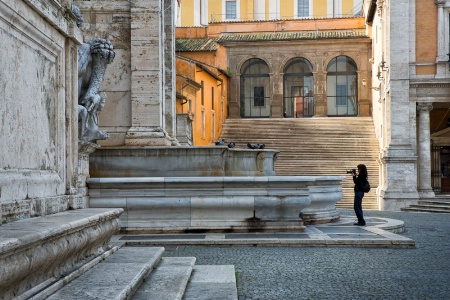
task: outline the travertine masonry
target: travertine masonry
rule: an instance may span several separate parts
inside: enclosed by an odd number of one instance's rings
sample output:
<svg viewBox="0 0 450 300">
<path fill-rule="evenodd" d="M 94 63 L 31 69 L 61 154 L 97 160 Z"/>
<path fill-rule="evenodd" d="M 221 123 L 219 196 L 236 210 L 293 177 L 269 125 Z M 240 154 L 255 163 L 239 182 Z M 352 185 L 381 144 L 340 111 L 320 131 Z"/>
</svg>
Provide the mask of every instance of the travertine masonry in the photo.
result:
<svg viewBox="0 0 450 300">
<path fill-rule="evenodd" d="M 92 1 L 75 1 L 85 19 L 84 38 L 85 42 L 96 36 L 110 40 L 114 46 L 116 54 L 114 64 L 109 68 L 101 89 L 108 94 L 108 104 L 100 115 L 99 121 L 101 128 L 110 134 L 110 139 L 98 143 L 103 146 L 117 146 L 128 145 L 133 146 L 156 145 L 177 145 L 176 137 L 175 91 L 172 87 L 175 81 L 173 54 L 174 50 L 174 15 L 172 1 L 168 0 L 147 1 L 143 0 L 130 1 L 118 1 L 108 2 L 96 0 Z"/>
<path fill-rule="evenodd" d="M 70 1 L 22 1 L 0 0 L 0 38 L 2 45 L 2 54 L 0 58 L 0 86 L 2 86 L 2 104 L 0 108 L 0 182 L 1 190 L 0 203 L 3 221 L 8 221 L 67 210 L 70 197 L 77 197 L 77 131 L 76 91 L 77 83 L 77 46 L 81 41 L 81 34 L 71 21 Z"/>
</svg>

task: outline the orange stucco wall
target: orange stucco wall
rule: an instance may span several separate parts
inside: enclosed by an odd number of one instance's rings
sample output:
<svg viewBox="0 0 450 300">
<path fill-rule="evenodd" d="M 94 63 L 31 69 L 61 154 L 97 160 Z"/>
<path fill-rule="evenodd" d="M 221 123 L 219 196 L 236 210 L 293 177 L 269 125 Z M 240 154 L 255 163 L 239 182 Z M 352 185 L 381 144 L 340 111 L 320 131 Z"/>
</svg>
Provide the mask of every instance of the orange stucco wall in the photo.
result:
<svg viewBox="0 0 450 300">
<path fill-rule="evenodd" d="M 437 51 L 437 9 L 429 9 L 436 5 L 434 0 L 422 0 L 416 2 L 416 63 L 433 63 L 436 61 Z M 416 74 L 420 75 L 431 74 L 436 74 L 436 67 L 434 66 L 416 66 Z"/>
<path fill-rule="evenodd" d="M 207 36 L 207 27 L 177 27 L 175 33 L 176 38 L 206 38 Z"/>
<path fill-rule="evenodd" d="M 178 76 L 176 81 L 177 92 L 182 94 L 191 99 L 192 103 L 191 106 L 192 110 L 188 112 L 188 104 L 182 105 L 182 101 L 177 101 L 177 105 L 176 109 L 177 113 L 191 113 L 193 117 L 192 124 L 192 137 L 194 146 L 209 146 L 217 140 L 222 130 L 224 122 L 228 114 L 227 105 L 227 94 L 228 78 L 223 74 L 217 71 L 217 69 L 208 67 L 204 64 L 203 66 L 220 78 L 222 82 L 198 66 L 195 61 L 178 57 L 176 60 L 176 65 L 177 75 L 183 75 L 184 77 Z M 188 93 L 186 87 L 187 81 L 186 77 L 202 86 L 194 95 Z M 198 54 L 200 58 L 205 58 L 213 55 L 208 55 L 208 53 Z M 193 53 L 183 53 L 183 56 L 188 55 Z M 206 121 L 203 124 L 203 115 Z"/>
</svg>

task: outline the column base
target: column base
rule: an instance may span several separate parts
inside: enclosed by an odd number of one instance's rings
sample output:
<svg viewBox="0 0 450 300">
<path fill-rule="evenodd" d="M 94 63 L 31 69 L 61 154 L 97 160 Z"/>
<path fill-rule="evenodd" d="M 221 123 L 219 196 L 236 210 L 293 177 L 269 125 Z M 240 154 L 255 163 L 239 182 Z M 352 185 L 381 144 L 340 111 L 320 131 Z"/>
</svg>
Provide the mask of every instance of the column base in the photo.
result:
<svg viewBox="0 0 450 300">
<path fill-rule="evenodd" d="M 380 191 L 379 200 L 379 209 L 383 211 L 399 211 L 403 208 L 407 208 L 411 205 L 417 204 L 419 200 L 419 195 L 417 191 L 411 191 L 407 192 L 399 191 Z"/>
<path fill-rule="evenodd" d="M 419 191 L 418 191 L 420 199 L 433 199 L 435 198 L 435 194 L 433 190 L 431 189 L 419 189 Z"/>
<path fill-rule="evenodd" d="M 174 138 L 170 137 L 162 128 L 141 128 L 131 127 L 128 131 L 125 137 L 125 145 L 130 146 L 164 146 L 179 145 L 178 141 Z"/>
</svg>

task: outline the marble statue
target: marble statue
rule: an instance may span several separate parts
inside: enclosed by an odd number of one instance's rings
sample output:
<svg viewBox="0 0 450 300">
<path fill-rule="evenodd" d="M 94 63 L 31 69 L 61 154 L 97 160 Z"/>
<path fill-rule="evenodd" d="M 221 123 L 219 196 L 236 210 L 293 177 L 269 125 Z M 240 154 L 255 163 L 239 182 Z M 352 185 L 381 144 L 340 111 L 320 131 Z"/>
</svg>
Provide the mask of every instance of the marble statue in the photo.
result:
<svg viewBox="0 0 450 300">
<path fill-rule="evenodd" d="M 99 91 L 106 69 L 107 65 L 111 63 L 115 56 L 111 42 L 107 40 L 99 38 L 93 38 L 89 43 L 84 43 L 78 47 L 78 112 L 79 134 L 79 140 L 85 142 L 96 143 L 97 140 L 103 140 L 109 137 L 108 133 L 99 129 L 98 124 L 98 112 L 103 110 L 106 100 L 106 94 Z M 75 5 L 72 5 L 72 12 L 76 18 L 76 23 L 77 27 L 81 27 L 84 21 L 79 8 Z"/>
<path fill-rule="evenodd" d="M 94 143 L 98 140 L 103 140 L 109 137 L 108 133 L 99 129 L 98 124 L 98 111 L 101 111 L 104 107 L 106 99 L 106 94 L 99 91 L 106 69 L 107 65 L 112 62 L 115 56 L 111 42 L 107 40 L 99 38 L 93 38 L 90 42 L 82 44 L 78 48 L 78 108 L 79 130 L 79 138 L 81 141 Z"/>
</svg>

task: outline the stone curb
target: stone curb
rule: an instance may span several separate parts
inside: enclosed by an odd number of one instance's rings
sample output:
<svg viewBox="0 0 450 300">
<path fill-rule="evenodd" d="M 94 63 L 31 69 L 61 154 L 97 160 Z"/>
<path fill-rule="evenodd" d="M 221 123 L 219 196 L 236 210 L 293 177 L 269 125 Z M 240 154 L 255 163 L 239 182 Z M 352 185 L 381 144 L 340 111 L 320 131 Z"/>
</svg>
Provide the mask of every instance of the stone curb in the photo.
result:
<svg viewBox="0 0 450 300">
<path fill-rule="evenodd" d="M 403 236 L 396 234 L 404 231 L 404 222 L 399 220 L 384 218 L 366 218 L 368 224 L 373 223 L 376 224 L 360 227 L 353 226 L 353 217 L 344 216 L 338 221 L 326 224 L 308 225 L 304 234 L 308 235 L 308 239 L 277 237 L 277 233 L 271 233 L 274 238 L 257 238 L 250 234 L 248 238 L 233 239 L 232 234 L 226 233 L 211 233 L 199 234 L 206 236 L 203 238 L 184 238 L 177 233 L 172 240 L 169 234 L 164 234 L 165 238 L 157 239 L 158 235 L 130 235 L 137 239 L 130 240 L 121 240 L 124 236 L 115 236 L 113 240 L 122 242 L 128 245 L 186 245 L 219 246 L 238 246 L 291 247 L 354 247 L 387 248 L 415 248 L 415 241 Z M 325 228 L 333 228 L 338 229 L 331 236 L 319 230 Z M 355 228 L 360 228 L 367 233 L 356 233 L 352 232 Z M 365 234 L 371 238 L 363 238 Z M 151 236 L 151 241 L 145 238 Z M 278 234 L 285 234 L 285 232 L 278 232 Z M 350 238 L 353 234 L 356 238 Z M 229 238 L 224 237 L 229 234 Z"/>
</svg>

